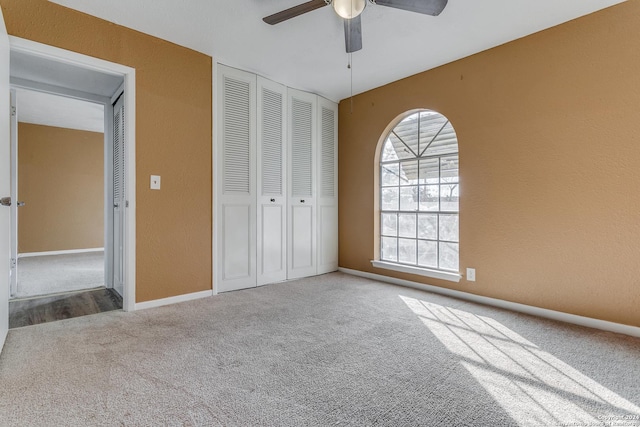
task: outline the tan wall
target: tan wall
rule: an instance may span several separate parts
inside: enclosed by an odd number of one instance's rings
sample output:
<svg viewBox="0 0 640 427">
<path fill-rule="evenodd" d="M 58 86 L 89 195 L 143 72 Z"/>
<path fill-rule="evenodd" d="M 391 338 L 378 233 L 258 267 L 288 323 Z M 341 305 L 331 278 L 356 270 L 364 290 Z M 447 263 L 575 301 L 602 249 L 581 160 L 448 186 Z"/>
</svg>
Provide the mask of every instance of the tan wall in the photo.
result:
<svg viewBox="0 0 640 427">
<path fill-rule="evenodd" d="M 104 247 L 104 135 L 99 133 L 30 124 L 18 123 L 18 191 L 19 199 L 26 204 L 18 210 L 18 253 L 94 248 Z"/>
<path fill-rule="evenodd" d="M 473 56 L 354 97 L 352 114 L 349 100 L 340 103 L 339 128 L 339 179 L 340 263 L 342 267 L 388 275 L 550 309 L 627 324 L 640 326 L 640 125 L 640 37 L 640 2 L 628 2 Z M 452 121 L 459 138 L 461 192 L 460 211 L 460 269 L 477 268 L 477 282 L 451 283 L 372 268 L 370 260 L 374 258 L 374 160 L 376 145 L 386 126 L 398 115 L 413 108 L 428 108 L 441 112 Z"/>
<path fill-rule="evenodd" d="M 212 60 L 208 56 L 114 24 L 74 11 L 44 0 L 0 0 L 9 34 L 136 68 L 136 245 L 136 301 L 140 302 L 211 289 L 212 254 L 211 249 L 212 234 L 211 179 Z M 149 190 L 150 174 L 162 175 L 162 191 Z"/>
</svg>

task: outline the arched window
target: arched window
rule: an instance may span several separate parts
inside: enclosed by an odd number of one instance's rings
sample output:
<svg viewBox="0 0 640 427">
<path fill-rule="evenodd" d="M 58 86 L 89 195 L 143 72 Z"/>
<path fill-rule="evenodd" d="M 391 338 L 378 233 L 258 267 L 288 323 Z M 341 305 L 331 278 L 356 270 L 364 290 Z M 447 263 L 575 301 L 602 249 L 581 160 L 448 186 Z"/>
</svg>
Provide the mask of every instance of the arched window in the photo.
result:
<svg viewBox="0 0 640 427">
<path fill-rule="evenodd" d="M 435 111 L 422 110 L 410 114 L 398 123 L 385 138 L 380 153 L 380 251 L 379 258 L 382 262 L 433 270 L 459 273 L 459 206 L 458 145 L 456 133 L 448 119 Z"/>
</svg>

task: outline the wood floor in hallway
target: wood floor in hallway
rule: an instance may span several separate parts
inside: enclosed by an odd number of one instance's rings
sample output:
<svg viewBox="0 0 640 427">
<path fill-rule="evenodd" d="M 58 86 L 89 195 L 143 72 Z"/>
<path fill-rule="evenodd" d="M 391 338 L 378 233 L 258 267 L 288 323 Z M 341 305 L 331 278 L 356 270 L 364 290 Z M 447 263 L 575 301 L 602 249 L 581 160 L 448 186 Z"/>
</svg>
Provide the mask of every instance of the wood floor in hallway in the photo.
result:
<svg viewBox="0 0 640 427">
<path fill-rule="evenodd" d="M 10 328 L 15 328 L 99 313 L 122 309 L 122 298 L 113 289 L 101 288 L 91 290 L 25 299 L 17 299 L 10 302 L 10 315 L 9 324 Z"/>
</svg>

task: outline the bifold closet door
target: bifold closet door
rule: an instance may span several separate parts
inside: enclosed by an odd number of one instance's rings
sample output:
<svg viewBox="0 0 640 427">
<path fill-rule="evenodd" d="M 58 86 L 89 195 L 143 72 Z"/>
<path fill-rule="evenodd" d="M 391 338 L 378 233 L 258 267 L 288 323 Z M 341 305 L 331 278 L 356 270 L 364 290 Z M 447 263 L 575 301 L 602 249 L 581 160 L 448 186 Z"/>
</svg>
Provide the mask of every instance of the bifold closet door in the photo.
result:
<svg viewBox="0 0 640 427">
<path fill-rule="evenodd" d="M 112 246 L 113 252 L 112 256 L 113 262 L 113 288 L 119 295 L 124 296 L 124 250 L 125 230 L 124 223 L 126 204 L 125 171 L 125 152 L 126 148 L 125 133 L 125 126 L 124 95 L 123 93 L 113 106 L 113 229 L 113 242 Z"/>
<path fill-rule="evenodd" d="M 288 142 L 289 152 L 288 245 L 288 279 L 316 275 L 316 219 L 315 204 L 316 166 L 315 162 L 316 142 L 316 130 L 317 96 L 296 90 L 288 89 Z"/>
<path fill-rule="evenodd" d="M 218 134 L 217 165 L 219 173 L 216 186 L 218 201 L 217 222 L 217 290 L 221 292 L 252 287 L 256 286 L 256 146 L 256 75 L 224 66 L 218 68 Z"/>
<path fill-rule="evenodd" d="M 318 158 L 317 219 L 317 273 L 321 274 L 336 271 L 338 267 L 338 223 L 337 166 L 337 136 L 338 108 L 336 104 L 318 96 L 318 145 L 317 154 Z"/>
<path fill-rule="evenodd" d="M 287 94 L 286 87 L 258 76 L 257 83 L 258 100 L 257 105 L 257 167 L 258 185 L 257 236 L 257 286 L 287 280 L 287 246 L 286 159 L 286 106 Z"/>
</svg>

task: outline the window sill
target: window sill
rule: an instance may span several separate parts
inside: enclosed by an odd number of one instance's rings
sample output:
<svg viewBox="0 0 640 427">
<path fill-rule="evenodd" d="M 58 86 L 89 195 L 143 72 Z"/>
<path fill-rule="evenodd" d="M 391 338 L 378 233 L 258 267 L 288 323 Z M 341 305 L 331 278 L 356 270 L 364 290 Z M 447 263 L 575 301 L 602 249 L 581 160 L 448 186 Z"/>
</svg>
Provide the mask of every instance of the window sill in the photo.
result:
<svg viewBox="0 0 640 427">
<path fill-rule="evenodd" d="M 461 275 L 457 273 L 443 271 L 411 266 L 376 260 L 372 260 L 371 262 L 374 267 L 423 276 L 433 278 L 454 282 L 459 282 L 461 278 Z"/>
</svg>

